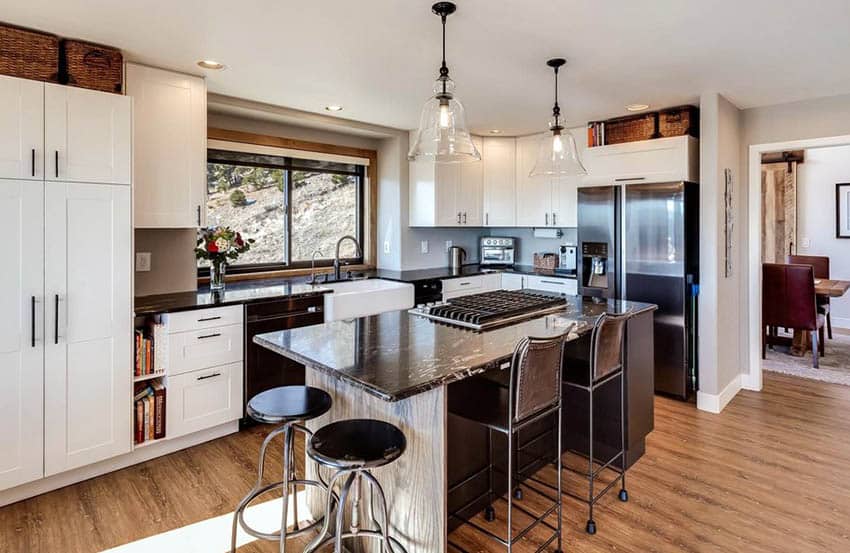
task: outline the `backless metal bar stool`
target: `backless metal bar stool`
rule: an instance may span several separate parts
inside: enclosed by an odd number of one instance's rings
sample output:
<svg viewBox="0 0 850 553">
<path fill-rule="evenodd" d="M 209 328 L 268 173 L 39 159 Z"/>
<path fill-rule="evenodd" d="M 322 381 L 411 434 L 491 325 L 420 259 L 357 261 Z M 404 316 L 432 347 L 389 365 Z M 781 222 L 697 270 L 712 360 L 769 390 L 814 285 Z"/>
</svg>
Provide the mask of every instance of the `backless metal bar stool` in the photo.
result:
<svg viewBox="0 0 850 553">
<path fill-rule="evenodd" d="M 588 473 L 565 467 L 569 471 L 585 476 L 588 480 L 588 496 L 582 497 L 566 491 L 572 497 L 588 504 L 589 516 L 586 526 L 587 534 L 595 534 L 597 529 L 593 516 L 594 504 L 619 482 L 621 487 L 618 497 L 623 502 L 629 501 L 626 489 L 625 428 L 624 405 L 625 395 L 625 377 L 623 369 L 623 340 L 626 322 L 631 315 L 627 313 L 620 315 L 602 314 L 595 322 L 592 332 L 589 371 L 587 378 L 573 379 L 568 376 L 563 380 L 564 385 L 587 391 L 589 400 L 588 459 Z M 618 377 L 620 381 L 620 450 L 595 470 L 594 443 L 594 392 Z M 599 492 L 595 494 L 594 485 L 596 480 L 607 468 L 619 474 Z"/>
<path fill-rule="evenodd" d="M 454 384 L 462 387 L 457 394 L 449 395 L 449 411 L 453 414 L 488 427 L 488 506 L 485 511 L 485 519 L 492 522 L 496 517 L 492 505 L 496 495 L 493 477 L 493 461 L 492 432 L 499 432 L 507 437 L 507 536 L 503 537 L 473 521 L 457 515 L 452 515 L 501 544 L 510 553 L 514 545 L 541 523 L 554 532 L 536 551 L 542 551 L 557 541 L 556 551 L 562 551 L 562 499 L 561 494 L 562 470 L 560 453 L 562 448 L 562 411 L 561 372 L 565 339 L 575 325 L 571 325 L 563 334 L 550 338 L 524 338 L 516 345 L 511 362 L 510 385 L 506 388 L 503 384 L 487 378 L 473 378 Z M 557 494 L 553 497 L 534 488 L 534 491 L 553 503 L 540 514 L 535 514 L 515 502 L 519 485 L 515 480 L 514 451 L 518 433 L 528 426 L 557 413 L 557 451 L 553 453 L 557 468 Z M 526 527 L 513 533 L 513 509 L 519 510 L 532 520 Z M 545 519 L 557 512 L 557 522 L 554 526 Z"/>
<path fill-rule="evenodd" d="M 335 499 L 327 486 L 319 480 L 297 479 L 294 451 L 295 432 L 303 432 L 308 441 L 312 435 L 309 429 L 298 423 L 318 417 L 330 410 L 332 403 L 331 397 L 323 390 L 306 386 L 285 386 L 271 389 L 256 395 L 248 402 L 247 413 L 255 421 L 267 424 L 282 424 L 265 438 L 260 449 L 257 480 L 254 486 L 239 504 L 234 512 L 232 528 L 231 553 L 236 552 L 237 530 L 239 525 L 250 536 L 270 541 L 279 541 L 279 552 L 285 553 L 287 539 L 309 532 L 323 522 L 321 518 L 301 528 L 298 519 L 297 486 L 312 486 L 325 491 L 329 497 L 328 503 L 332 505 Z M 262 532 L 250 527 L 244 520 L 244 511 L 256 497 L 276 488 L 282 489 L 282 504 L 281 530 L 273 533 Z M 266 451 L 272 439 L 283 434 L 283 460 L 282 480 L 263 486 L 264 467 Z M 289 497 L 290 491 L 294 491 L 293 511 L 296 529 L 288 532 Z"/>
<path fill-rule="evenodd" d="M 334 541 L 334 553 L 343 553 L 342 540 L 361 537 L 380 540 L 383 553 L 406 553 L 405 548 L 393 537 L 389 535 L 389 517 L 386 497 L 381 486 L 370 470 L 390 464 L 400 457 L 406 449 L 406 438 L 399 428 L 386 422 L 368 419 L 351 419 L 330 423 L 314 433 L 307 446 L 308 455 L 320 465 L 336 470 L 328 484 L 328 489 L 332 491 L 340 484 L 333 535 L 330 528 L 331 516 L 335 496 L 329 492 L 324 515 L 324 524 L 318 535 L 304 548 L 304 553 L 311 553 Z M 369 513 L 374 529 L 363 529 L 360 522 L 361 488 L 363 479 L 370 485 Z M 345 506 L 350 497 L 351 503 L 349 529 L 345 532 Z M 377 521 L 374 515 L 374 505 L 376 498 L 382 522 Z"/>
</svg>

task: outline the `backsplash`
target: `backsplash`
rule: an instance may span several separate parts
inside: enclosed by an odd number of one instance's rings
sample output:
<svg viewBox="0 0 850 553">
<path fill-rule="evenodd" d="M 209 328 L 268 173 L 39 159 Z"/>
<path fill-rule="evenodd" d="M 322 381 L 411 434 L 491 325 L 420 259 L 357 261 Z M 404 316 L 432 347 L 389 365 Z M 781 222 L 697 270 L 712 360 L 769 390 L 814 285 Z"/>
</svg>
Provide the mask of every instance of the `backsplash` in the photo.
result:
<svg viewBox="0 0 850 553">
<path fill-rule="evenodd" d="M 197 271 L 194 250 L 196 239 L 196 229 L 135 229 L 135 252 L 151 252 L 151 271 L 135 272 L 135 295 L 140 296 L 194 290 L 197 286 Z"/>
<path fill-rule="evenodd" d="M 518 241 L 515 262 L 521 265 L 533 265 L 533 253 L 558 253 L 559 246 L 563 244 L 577 244 L 577 228 L 562 228 L 563 237 L 557 239 L 541 238 L 534 237 L 532 228 L 490 228 L 488 235 L 493 236 L 515 237 Z"/>
</svg>

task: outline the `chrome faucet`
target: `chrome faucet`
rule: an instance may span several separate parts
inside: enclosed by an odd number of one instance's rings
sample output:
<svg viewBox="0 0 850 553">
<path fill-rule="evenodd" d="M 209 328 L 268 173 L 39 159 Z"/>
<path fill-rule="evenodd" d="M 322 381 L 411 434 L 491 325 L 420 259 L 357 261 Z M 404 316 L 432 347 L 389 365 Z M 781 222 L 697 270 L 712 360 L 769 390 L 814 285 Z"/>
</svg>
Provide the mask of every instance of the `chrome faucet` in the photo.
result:
<svg viewBox="0 0 850 553">
<path fill-rule="evenodd" d="M 333 267 L 334 271 L 334 280 L 340 280 L 340 246 L 345 240 L 349 240 L 354 243 L 356 250 L 356 257 L 362 257 L 362 252 L 361 247 L 356 238 L 350 235 L 345 235 L 339 239 L 336 245 Z"/>
<path fill-rule="evenodd" d="M 307 283 L 313 285 L 318 283 L 317 277 L 316 279 L 315 264 L 316 256 L 318 255 L 320 256 L 324 254 L 319 250 L 315 250 L 312 254 L 311 259 L 311 274 L 310 278 Z"/>
</svg>

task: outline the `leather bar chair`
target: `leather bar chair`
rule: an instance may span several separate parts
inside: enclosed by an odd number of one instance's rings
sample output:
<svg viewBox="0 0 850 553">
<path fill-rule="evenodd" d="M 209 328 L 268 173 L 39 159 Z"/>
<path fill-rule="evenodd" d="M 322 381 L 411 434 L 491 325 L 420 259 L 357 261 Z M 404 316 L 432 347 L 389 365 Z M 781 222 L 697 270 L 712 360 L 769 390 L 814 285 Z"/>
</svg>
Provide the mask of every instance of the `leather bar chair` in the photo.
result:
<svg viewBox="0 0 850 553">
<path fill-rule="evenodd" d="M 389 516 L 386 496 L 377 479 L 371 474 L 371 470 L 388 465 L 400 457 L 405 451 L 407 442 L 403 432 L 395 426 L 386 422 L 368 419 L 350 419 L 331 423 L 315 431 L 307 446 L 307 453 L 317 464 L 336 470 L 328 484 L 328 489 L 334 491 L 336 484 L 340 485 L 333 533 L 330 527 L 331 515 L 334 508 L 335 494 L 328 493 L 323 525 L 319 533 L 304 549 L 304 553 L 314 552 L 333 541 L 335 553 L 345 553 L 342 543 L 345 539 L 367 538 L 380 540 L 382 553 L 406 553 L 405 549 L 389 532 Z M 363 479 L 370 485 L 369 516 L 374 529 L 361 528 L 361 490 Z M 344 532 L 346 505 L 351 498 L 349 530 Z M 374 511 L 376 499 L 382 516 L 380 522 L 375 518 Z"/>
<path fill-rule="evenodd" d="M 503 545 L 510 553 L 514 545 L 534 528 L 543 523 L 553 534 L 536 549 L 541 552 L 552 543 L 557 542 L 557 551 L 562 551 L 562 512 L 561 483 L 562 417 L 560 380 L 565 339 L 575 325 L 571 325 L 563 334 L 552 338 L 525 338 L 516 345 L 511 362 L 509 387 L 493 379 L 475 377 L 456 383 L 457 392 L 449 395 L 449 412 L 488 428 L 488 457 L 486 470 L 488 474 L 489 486 L 487 493 L 488 505 L 485 510 L 485 520 L 492 522 L 496 518 L 492 504 L 495 499 L 493 431 L 503 434 L 507 441 L 507 494 L 506 537 L 501 536 L 473 521 L 456 515 L 451 515 Z M 518 471 L 514 464 L 514 456 L 519 432 L 533 424 L 557 413 L 557 449 L 555 454 L 557 470 L 556 496 L 551 497 L 535 488 L 529 488 L 552 502 L 542 513 L 532 513 L 514 500 L 523 497 L 515 477 Z M 519 510 L 532 520 L 526 527 L 513 533 L 513 509 Z M 557 524 L 553 526 L 545 519 L 557 512 Z"/>
<path fill-rule="evenodd" d="M 587 393 L 589 406 L 588 445 L 588 472 L 578 470 L 565 466 L 567 470 L 585 477 L 588 481 L 588 496 L 581 496 L 568 492 L 564 492 L 572 497 L 587 504 L 589 513 L 586 528 L 587 534 L 595 534 L 597 530 L 596 522 L 593 517 L 595 504 L 611 489 L 619 482 L 620 486 L 618 497 L 623 503 L 629 500 L 626 488 L 625 427 L 625 378 L 623 360 L 623 349 L 625 326 L 630 314 L 619 315 L 602 314 L 595 320 L 590 341 L 590 358 L 587 372 L 578 364 L 574 364 L 568 359 L 565 364 L 564 386 L 582 390 Z M 597 390 L 619 378 L 620 406 L 620 449 L 608 459 L 597 462 L 594 452 L 594 396 Z M 605 470 L 611 470 L 617 473 L 616 477 L 599 492 L 595 492 L 595 482 Z"/>
<path fill-rule="evenodd" d="M 791 345 L 791 338 L 776 336 L 775 328 L 782 327 L 810 333 L 812 342 L 813 360 L 813 368 L 819 368 L 819 348 L 821 356 L 825 355 L 823 344 L 825 316 L 817 311 L 814 283 L 814 271 L 812 265 L 797 265 L 764 263 L 762 267 L 762 359 L 766 358 L 766 353 L 768 345 Z"/>
<path fill-rule="evenodd" d="M 239 504 L 234 512 L 232 528 L 231 553 L 235 553 L 238 526 L 253 537 L 269 541 L 279 541 L 279 553 L 285 553 L 287 539 L 307 533 L 322 523 L 322 518 L 300 528 L 298 517 L 297 486 L 311 486 L 325 491 L 329 497 L 328 503 L 333 504 L 335 498 L 323 482 L 297 478 L 294 451 L 295 432 L 302 432 L 308 440 L 312 435 L 311 431 L 299 423 L 318 417 L 329 411 L 332 405 L 332 398 L 323 390 L 306 386 L 285 386 L 271 389 L 258 394 L 249 400 L 247 407 L 248 416 L 259 423 L 282 425 L 268 434 L 261 446 L 258 467 L 258 475 L 255 485 Z M 244 511 L 255 498 L 273 489 L 282 489 L 282 513 L 281 530 L 273 533 L 262 532 L 250 527 L 244 520 Z M 283 434 L 283 468 L 281 481 L 263 485 L 265 456 L 267 448 L 274 438 Z M 295 520 L 295 529 L 290 531 L 287 524 L 291 491 L 293 496 L 292 507 Z"/>
<path fill-rule="evenodd" d="M 814 272 L 814 278 L 830 280 L 830 258 L 826 256 L 789 255 L 787 258 L 787 264 L 811 265 Z M 818 311 L 826 316 L 826 321 L 827 335 L 829 339 L 833 339 L 830 308 L 830 297 L 817 296 Z"/>
</svg>

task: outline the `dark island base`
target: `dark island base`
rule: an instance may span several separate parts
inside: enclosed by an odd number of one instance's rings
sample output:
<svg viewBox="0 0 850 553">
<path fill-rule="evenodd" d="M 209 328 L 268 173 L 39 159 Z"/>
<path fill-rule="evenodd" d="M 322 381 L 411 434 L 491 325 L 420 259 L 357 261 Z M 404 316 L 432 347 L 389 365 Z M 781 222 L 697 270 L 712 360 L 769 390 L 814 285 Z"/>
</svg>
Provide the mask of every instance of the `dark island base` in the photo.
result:
<svg viewBox="0 0 850 553">
<path fill-rule="evenodd" d="M 462 519 L 470 518 L 483 510 L 489 503 L 487 495 L 489 475 L 487 470 L 488 434 L 487 428 L 449 413 L 447 454 L 449 530 L 456 528 Z M 653 428 L 654 367 L 653 362 L 653 312 L 635 315 L 627 324 L 625 360 L 626 396 L 626 466 L 632 466 L 645 452 L 645 437 Z M 619 379 L 615 379 L 594 392 L 594 459 L 605 462 L 620 450 L 620 398 Z M 542 420 L 519 433 L 514 453 L 514 466 L 518 468 L 518 479 L 523 480 L 554 460 L 557 438 L 554 429 L 557 420 L 554 416 Z M 587 457 L 589 416 L 588 395 L 584 390 L 563 386 L 563 452 L 571 451 Z M 586 335 L 566 345 L 564 377 L 571 380 L 587 379 L 590 335 Z M 448 405 L 454 400 L 473 401 L 475 378 L 495 379 L 506 384 L 510 372 L 506 370 L 496 370 L 448 385 Z M 506 436 L 493 431 L 494 483 L 496 497 L 506 494 Z M 565 478 L 578 479 L 583 477 L 564 471 Z"/>
</svg>

